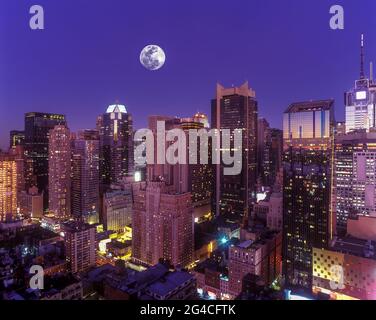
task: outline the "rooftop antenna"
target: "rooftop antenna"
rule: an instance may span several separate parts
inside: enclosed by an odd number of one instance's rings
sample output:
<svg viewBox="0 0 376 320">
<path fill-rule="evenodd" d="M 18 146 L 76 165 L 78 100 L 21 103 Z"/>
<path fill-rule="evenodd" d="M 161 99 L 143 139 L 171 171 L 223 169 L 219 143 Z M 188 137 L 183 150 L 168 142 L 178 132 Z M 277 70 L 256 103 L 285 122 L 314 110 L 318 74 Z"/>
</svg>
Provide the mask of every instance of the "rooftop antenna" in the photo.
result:
<svg viewBox="0 0 376 320">
<path fill-rule="evenodd" d="M 361 34 L 361 57 L 360 74 L 360 79 L 365 79 L 364 66 L 364 34 Z"/>
</svg>

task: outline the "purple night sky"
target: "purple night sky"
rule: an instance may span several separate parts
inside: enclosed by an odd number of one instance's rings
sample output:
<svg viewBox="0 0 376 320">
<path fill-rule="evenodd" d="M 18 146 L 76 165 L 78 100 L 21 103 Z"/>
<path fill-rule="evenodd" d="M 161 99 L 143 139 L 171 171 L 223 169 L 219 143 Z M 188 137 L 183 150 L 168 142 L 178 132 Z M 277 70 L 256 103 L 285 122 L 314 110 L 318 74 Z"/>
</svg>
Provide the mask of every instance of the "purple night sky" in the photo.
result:
<svg viewBox="0 0 376 320">
<path fill-rule="evenodd" d="M 364 31 L 366 39 L 366 63 L 376 60 L 376 0 L 218 0 L 214 1 L 192 0 L 188 1 L 84 0 L 0 0 L 0 147 L 8 147 L 10 129 L 23 129 L 24 113 L 31 111 L 66 113 L 71 130 L 94 127 L 97 115 L 103 113 L 108 105 L 116 101 L 126 104 L 129 112 L 133 114 L 136 128 L 145 126 L 148 114 L 161 114 L 191 117 L 196 111 L 210 112 L 210 101 L 214 96 L 216 81 L 226 86 L 239 85 L 247 79 L 257 95 L 260 115 L 266 117 L 273 127 L 281 127 L 282 113 L 290 102 L 311 99 L 335 98 L 337 119 L 344 119 L 343 94 L 359 76 L 359 35 Z M 161 70 L 154 72 L 144 69 L 139 62 L 139 53 L 146 44 L 158 44 L 166 51 L 167 62 Z M 345 31 L 334 31 L 329 28 L 329 7 L 339 3 L 345 8 Z M 43 5 L 45 12 L 45 31 L 32 31 L 29 27 L 29 8 L 35 4 Z"/>
</svg>

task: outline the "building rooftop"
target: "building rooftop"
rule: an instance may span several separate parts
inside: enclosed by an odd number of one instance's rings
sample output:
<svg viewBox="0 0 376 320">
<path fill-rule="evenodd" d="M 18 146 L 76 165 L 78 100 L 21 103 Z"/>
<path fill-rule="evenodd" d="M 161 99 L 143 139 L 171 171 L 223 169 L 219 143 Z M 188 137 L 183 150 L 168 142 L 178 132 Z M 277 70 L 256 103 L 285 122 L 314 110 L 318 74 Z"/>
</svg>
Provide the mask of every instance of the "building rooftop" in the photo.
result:
<svg viewBox="0 0 376 320">
<path fill-rule="evenodd" d="M 328 100 L 323 100 L 309 101 L 293 103 L 286 109 L 285 113 L 294 113 L 311 111 L 320 110 L 331 110 L 334 106 L 334 100 L 330 99 Z"/>
<path fill-rule="evenodd" d="M 112 240 L 111 242 L 107 244 L 108 249 L 109 248 L 124 249 L 125 249 L 131 246 L 132 242 L 131 240 L 128 240 L 124 242 L 121 242 L 116 240 Z"/>
<path fill-rule="evenodd" d="M 239 244 L 238 247 L 245 249 L 249 248 L 254 242 L 255 241 L 250 240 L 246 240 L 248 241 L 245 241 Z"/>
<path fill-rule="evenodd" d="M 193 275 L 185 271 L 180 271 L 178 270 L 172 271 L 165 265 L 160 263 L 151 267 L 144 271 L 133 273 L 122 280 L 118 286 L 119 289 L 131 295 L 137 295 L 143 299 L 150 298 L 155 295 L 162 297 L 167 295 L 178 287 L 182 285 L 187 281 L 193 278 Z"/>
<path fill-rule="evenodd" d="M 125 105 L 115 104 L 113 105 L 111 105 L 107 108 L 106 113 L 111 113 L 115 112 L 116 113 L 127 113 L 127 110 Z"/>
<path fill-rule="evenodd" d="M 99 281 L 106 277 L 107 275 L 116 271 L 116 267 L 110 264 L 105 264 L 101 266 L 99 266 L 87 272 L 85 276 L 85 279 L 93 282 L 94 281 Z"/>
<path fill-rule="evenodd" d="M 168 295 L 178 287 L 182 286 L 185 283 L 193 278 L 193 276 L 187 272 L 181 271 L 173 271 L 175 272 L 170 272 L 155 282 L 148 286 L 147 291 L 149 293 L 157 295 L 162 297 Z"/>
<path fill-rule="evenodd" d="M 337 135 L 336 140 L 337 143 L 344 143 L 346 142 L 354 144 L 357 143 L 374 143 L 376 140 L 376 132 L 368 132 L 364 129 L 358 129 L 353 131 L 346 134 L 343 134 Z"/>
<path fill-rule="evenodd" d="M 338 238 L 334 240 L 332 244 L 331 249 L 335 251 L 360 257 L 372 259 L 376 260 L 376 241 L 370 241 L 359 239 L 351 236 L 347 236 L 343 238 Z"/>
<path fill-rule="evenodd" d="M 221 265 L 219 262 L 211 258 L 209 258 L 200 263 L 195 267 L 195 271 L 201 273 L 205 273 L 206 268 L 207 269 L 213 271 L 219 272 L 225 275 L 227 275 L 228 271 L 226 267 Z"/>
<path fill-rule="evenodd" d="M 66 232 L 73 232 L 84 231 L 93 228 L 95 228 L 95 225 L 88 225 L 90 224 L 74 221 L 70 221 L 62 224 L 62 229 Z"/>
</svg>

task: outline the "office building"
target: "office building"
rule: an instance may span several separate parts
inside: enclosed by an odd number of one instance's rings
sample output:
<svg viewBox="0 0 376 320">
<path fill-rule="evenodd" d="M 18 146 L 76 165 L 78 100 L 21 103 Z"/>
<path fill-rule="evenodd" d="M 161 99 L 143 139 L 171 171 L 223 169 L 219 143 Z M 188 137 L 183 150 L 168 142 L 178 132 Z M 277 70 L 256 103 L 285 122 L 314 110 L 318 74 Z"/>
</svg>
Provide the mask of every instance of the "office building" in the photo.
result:
<svg viewBox="0 0 376 320">
<path fill-rule="evenodd" d="M 334 186 L 333 191 L 333 209 L 336 217 L 337 233 L 343 236 L 346 232 L 346 226 L 349 217 L 353 217 L 359 215 L 375 215 L 375 190 L 376 182 L 374 178 L 375 174 L 374 162 L 376 151 L 376 132 L 368 132 L 364 129 L 355 131 L 342 135 L 337 135 L 335 141 L 334 176 L 333 182 Z"/>
<path fill-rule="evenodd" d="M 132 255 L 135 262 L 148 265 L 156 265 L 161 258 L 168 261 L 175 266 L 179 265 L 183 267 L 187 266 L 193 262 L 193 241 L 194 237 L 193 222 L 193 210 L 190 193 L 179 193 L 175 191 L 173 186 L 168 186 L 163 182 L 141 182 L 133 186 L 132 240 Z"/>
<path fill-rule="evenodd" d="M 132 192 L 130 188 L 124 189 L 119 189 L 110 190 L 104 194 L 103 205 L 103 223 L 106 230 L 110 230 L 118 232 L 124 232 L 125 227 L 132 225 Z"/>
<path fill-rule="evenodd" d="M 270 168 L 269 148 L 269 144 L 271 139 L 270 134 L 270 126 L 268 122 L 265 118 L 259 118 L 258 121 L 257 147 L 258 176 L 261 180 L 264 185 L 267 184 Z"/>
<path fill-rule="evenodd" d="M 48 189 L 49 179 L 48 175 L 49 171 L 48 167 L 49 153 L 49 138 L 50 130 L 54 128 L 57 125 L 66 125 L 65 115 L 45 113 L 31 112 L 25 114 L 25 155 L 26 159 L 25 176 L 26 190 L 33 186 L 37 186 L 39 191 L 44 193 L 44 209 L 48 209 Z"/>
<path fill-rule="evenodd" d="M 96 227 L 82 222 L 71 221 L 63 224 L 62 226 L 62 230 L 64 234 L 65 245 L 66 255 L 66 260 L 69 266 L 69 270 L 73 273 L 78 273 L 86 270 L 91 267 L 95 266 L 96 262 L 96 241 L 95 237 L 96 231 Z"/>
<path fill-rule="evenodd" d="M 51 130 L 49 136 L 49 189 L 49 211 L 55 215 L 55 217 L 63 220 L 71 217 L 71 148 L 70 131 L 66 126 L 58 125 Z"/>
<path fill-rule="evenodd" d="M 29 217 L 33 218 L 40 219 L 43 217 L 43 193 L 39 193 L 39 192 L 36 186 L 33 186 L 35 187 L 31 187 L 28 191 L 21 191 L 19 194 L 19 203 L 20 213 L 25 217 L 29 218 Z"/>
<path fill-rule="evenodd" d="M 76 218 L 91 224 L 99 222 L 100 205 L 99 192 L 99 181 L 100 177 L 99 172 L 99 132 L 96 130 L 85 130 L 79 132 L 77 137 L 72 142 L 72 215 Z"/>
<path fill-rule="evenodd" d="M 156 163 L 147 166 L 147 178 L 151 181 L 163 179 L 168 184 L 173 185 L 176 191 L 181 192 L 190 192 L 192 197 L 192 202 L 194 207 L 210 206 L 212 190 L 212 166 L 208 163 L 201 163 L 199 156 L 195 164 L 189 163 L 190 150 L 189 139 L 189 130 L 208 130 L 208 124 L 207 116 L 202 113 L 197 113 L 191 118 L 175 118 L 160 116 L 149 116 L 149 129 L 153 131 L 156 142 L 157 121 L 164 121 L 166 131 L 174 129 L 180 129 L 185 132 L 186 142 L 186 163 L 180 163 L 173 165 L 168 163 L 162 164 Z M 197 154 L 200 155 L 200 149 L 197 145 Z M 169 145 L 170 144 L 166 144 L 166 151 Z M 208 147 L 210 155 L 211 151 Z"/>
<path fill-rule="evenodd" d="M 17 180 L 18 176 L 17 174 L 18 170 L 16 158 L 15 156 L 10 154 L 0 153 L 0 223 L 9 220 L 15 217 L 17 213 L 18 195 L 18 182 Z"/>
<path fill-rule="evenodd" d="M 134 164 L 133 133 L 133 120 L 131 114 L 128 113 L 126 107 L 120 104 L 116 104 L 109 106 L 104 114 L 97 120 L 97 126 L 99 127 L 100 141 L 100 175 L 102 187 L 104 189 L 115 183 L 125 177 L 133 174 Z"/>
<path fill-rule="evenodd" d="M 212 129 L 216 129 L 220 131 L 224 129 L 230 129 L 232 133 L 237 129 L 242 129 L 242 172 L 238 175 L 224 175 L 224 165 L 222 164 L 213 166 L 214 195 L 213 196 L 213 210 L 217 215 L 226 214 L 233 215 L 235 219 L 241 221 L 248 213 L 249 208 L 252 202 L 255 198 L 257 173 L 257 128 L 258 110 L 255 92 L 248 85 L 248 81 L 239 87 L 225 88 L 219 84 L 217 85 L 216 96 L 212 101 L 211 105 L 212 113 L 211 119 L 212 123 Z M 230 141 L 233 145 L 233 134 Z"/>
<path fill-rule="evenodd" d="M 283 165 L 284 169 L 283 212 L 283 273 L 286 286 L 295 285 L 310 290 L 312 283 L 312 247 L 326 249 L 335 231 L 335 220 L 333 216 L 331 204 L 332 180 L 331 163 L 334 156 L 333 145 L 334 101 L 329 99 L 321 101 L 311 101 L 291 104 L 284 114 L 284 146 Z"/>
</svg>

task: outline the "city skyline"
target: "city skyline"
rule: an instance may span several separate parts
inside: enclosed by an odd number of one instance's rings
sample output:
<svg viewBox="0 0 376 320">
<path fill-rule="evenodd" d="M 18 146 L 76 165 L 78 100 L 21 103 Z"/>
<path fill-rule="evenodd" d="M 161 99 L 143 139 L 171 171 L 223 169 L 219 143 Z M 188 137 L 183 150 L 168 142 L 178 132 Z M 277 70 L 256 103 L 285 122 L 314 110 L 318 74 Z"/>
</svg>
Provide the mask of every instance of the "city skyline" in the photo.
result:
<svg viewBox="0 0 376 320">
<path fill-rule="evenodd" d="M 299 0 L 219 0 L 215 3 L 193 1 L 179 4 L 170 0 L 152 3 L 139 3 L 120 0 L 99 0 L 89 6 L 89 0 L 40 1 L 37 5 L 28 0 L 15 4 L 9 0 L 0 13 L 0 115 L 0 300 L 31 300 L 132 301 L 126 312 L 138 309 L 138 315 L 176 315 L 184 310 L 173 307 L 151 307 L 163 313 L 148 311 L 154 301 L 186 300 L 185 312 L 198 315 L 221 314 L 217 307 L 237 308 L 240 300 L 376 300 L 376 82 L 373 67 L 376 62 L 376 0 L 342 0 L 335 5 L 329 0 L 321 0 L 319 5 Z M 223 305 L 211 305 L 214 300 L 223 300 Z"/>
<path fill-rule="evenodd" d="M 371 1 L 364 1 L 364 6 L 359 6 L 350 1 L 342 1 L 346 11 L 346 25 L 344 30 L 334 31 L 328 27 L 330 1 L 324 1 L 314 7 L 292 0 L 291 9 L 272 1 L 237 2 L 231 5 L 245 16 L 241 23 L 237 17 L 226 17 L 226 1 L 221 1 L 221 5 L 213 9 L 205 3 L 197 13 L 196 3 L 178 6 L 169 1 L 162 2 L 159 7 L 149 8 L 134 4 L 127 5 L 115 0 L 110 4 L 102 3 L 85 8 L 82 1 L 54 4 L 39 1 L 45 7 L 46 29 L 36 33 L 28 29 L 28 5 L 20 6 L 9 2 L 5 4 L 7 15 L 1 19 L 1 28 L 4 32 L 4 49 L 0 57 L 0 64 L 4 71 L 1 78 L 0 101 L 1 110 L 0 147 L 7 150 L 10 130 L 22 129 L 23 114 L 35 110 L 66 114 L 72 132 L 95 127 L 95 117 L 102 113 L 104 108 L 117 100 L 125 104 L 135 120 L 135 128 L 146 127 L 147 114 L 165 114 L 182 117 L 201 111 L 210 115 L 210 103 L 217 81 L 228 87 L 249 81 L 251 87 L 255 89 L 259 103 L 260 116 L 266 116 L 272 127 L 282 128 L 282 112 L 291 102 L 335 98 L 336 119 L 344 120 L 344 107 L 343 94 L 352 87 L 359 73 L 359 34 L 365 33 L 365 68 L 368 75 L 368 65 L 376 56 L 376 43 L 372 40 L 376 29 L 370 15 L 376 4 Z M 156 72 L 146 71 L 138 61 L 139 52 L 148 43 L 158 43 L 166 52 L 167 58 L 165 67 Z M 63 24 L 64 19 L 58 15 L 61 11 L 67 12 L 68 23 Z M 228 48 L 221 44 L 228 40 L 234 43 Z M 216 51 L 216 58 L 212 60 L 209 54 L 210 50 Z M 287 20 L 296 23 L 296 27 L 286 24 Z M 167 13 L 176 11 L 176 18 Z M 5 112 L 8 108 L 18 113 Z M 85 24 L 81 25 L 81 18 L 85 19 Z M 22 96 L 18 95 L 19 90 L 24 91 Z M 173 32 L 170 26 L 177 26 Z M 322 55 L 322 48 L 328 49 Z M 324 78 L 321 70 L 326 70 Z M 151 19 L 154 14 L 158 19 Z"/>
</svg>

